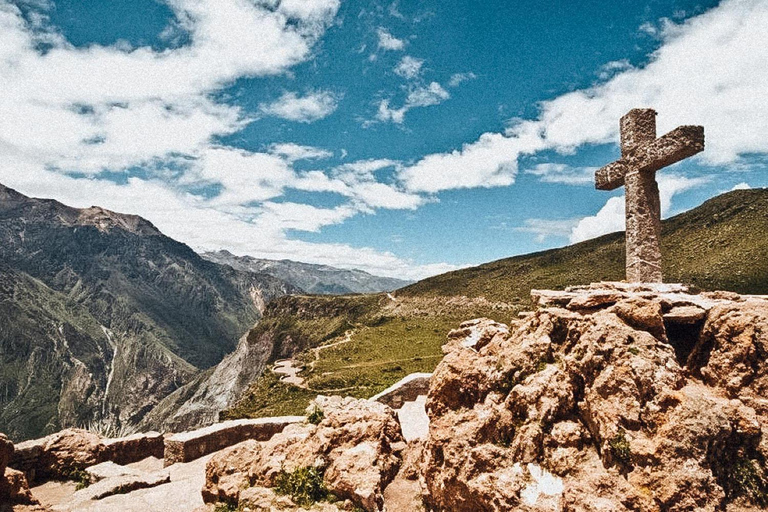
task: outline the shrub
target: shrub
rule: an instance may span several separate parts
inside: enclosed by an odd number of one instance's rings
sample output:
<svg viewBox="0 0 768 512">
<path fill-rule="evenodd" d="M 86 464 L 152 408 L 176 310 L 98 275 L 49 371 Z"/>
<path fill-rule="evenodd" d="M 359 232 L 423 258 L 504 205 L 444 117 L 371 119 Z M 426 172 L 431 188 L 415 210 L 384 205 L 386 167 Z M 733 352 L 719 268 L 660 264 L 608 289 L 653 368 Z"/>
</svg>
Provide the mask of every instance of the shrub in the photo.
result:
<svg viewBox="0 0 768 512">
<path fill-rule="evenodd" d="M 301 467 L 290 473 L 283 470 L 276 476 L 274 489 L 276 493 L 284 495 L 289 495 L 296 504 L 303 507 L 309 507 L 316 502 L 326 499 L 329 495 L 328 491 L 323 482 L 323 472 L 313 467 Z"/>
<path fill-rule="evenodd" d="M 323 420 L 324 416 L 324 412 L 315 404 L 312 409 L 307 416 L 307 421 L 312 424 L 317 425 Z"/>
</svg>

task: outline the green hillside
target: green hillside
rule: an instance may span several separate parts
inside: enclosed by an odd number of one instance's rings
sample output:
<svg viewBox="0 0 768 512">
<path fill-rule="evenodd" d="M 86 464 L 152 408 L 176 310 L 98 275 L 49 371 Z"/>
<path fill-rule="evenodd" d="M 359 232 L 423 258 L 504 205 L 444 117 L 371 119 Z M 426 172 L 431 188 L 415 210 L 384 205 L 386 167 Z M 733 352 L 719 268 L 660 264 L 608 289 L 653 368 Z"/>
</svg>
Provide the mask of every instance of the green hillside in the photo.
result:
<svg viewBox="0 0 768 512">
<path fill-rule="evenodd" d="M 222 415 L 226 418 L 252 417 L 302 413 L 309 398 L 319 394 L 344 394 L 367 397 L 377 393 L 411 372 L 432 370 L 443 355 L 440 348 L 448 331 L 464 320 L 484 316 L 507 323 L 518 311 L 530 307 L 530 289 L 535 288 L 556 288 L 605 280 L 622 280 L 624 272 L 624 233 L 615 233 L 576 245 L 502 260 L 433 277 L 399 290 L 394 301 L 384 295 L 281 297 L 270 303 L 261 322 L 249 335 L 249 341 L 274 342 L 272 361 L 293 356 L 294 364 L 304 368 L 298 375 L 305 380 L 301 387 L 284 383 L 271 371 L 266 371 L 237 405 Z M 691 283 L 705 289 L 724 289 L 745 293 L 768 294 L 768 190 L 743 190 L 724 194 L 663 223 L 663 245 L 666 281 Z"/>
<path fill-rule="evenodd" d="M 694 209 L 663 222 L 662 243 L 665 281 L 690 283 L 704 289 L 723 289 L 752 294 L 768 293 L 768 189 L 734 191 L 714 198 Z M 459 294 L 474 297 L 483 296 L 490 300 L 527 303 L 531 288 L 560 289 L 567 286 L 606 280 L 622 280 L 624 276 L 624 233 L 614 233 L 567 247 L 504 259 L 471 268 L 451 272 L 423 280 L 398 291 L 398 296 L 451 296 Z"/>
</svg>

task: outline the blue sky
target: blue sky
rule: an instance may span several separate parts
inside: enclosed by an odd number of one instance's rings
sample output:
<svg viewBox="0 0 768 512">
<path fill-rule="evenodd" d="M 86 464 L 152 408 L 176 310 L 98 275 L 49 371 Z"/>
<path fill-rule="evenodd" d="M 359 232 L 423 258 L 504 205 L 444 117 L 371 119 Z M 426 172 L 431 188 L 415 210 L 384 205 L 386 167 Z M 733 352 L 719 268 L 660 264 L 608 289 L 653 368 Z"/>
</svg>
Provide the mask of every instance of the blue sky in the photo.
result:
<svg viewBox="0 0 768 512">
<path fill-rule="evenodd" d="M 97 205 L 146 217 L 167 234 L 201 250 L 225 248 L 235 253 L 361 268 L 382 275 L 417 278 L 459 267 L 575 242 L 623 228 L 623 191 L 595 191 L 590 177 L 595 169 L 617 158 L 618 118 L 631 107 L 656 107 L 660 134 L 680 124 L 704 124 L 708 148 L 703 154 L 659 173 L 664 216 L 673 215 L 732 188 L 768 186 L 768 33 L 768 1 L 541 1 L 174 0 L 0 0 L 0 182 L 33 196 L 53 197 L 75 206 Z"/>
</svg>

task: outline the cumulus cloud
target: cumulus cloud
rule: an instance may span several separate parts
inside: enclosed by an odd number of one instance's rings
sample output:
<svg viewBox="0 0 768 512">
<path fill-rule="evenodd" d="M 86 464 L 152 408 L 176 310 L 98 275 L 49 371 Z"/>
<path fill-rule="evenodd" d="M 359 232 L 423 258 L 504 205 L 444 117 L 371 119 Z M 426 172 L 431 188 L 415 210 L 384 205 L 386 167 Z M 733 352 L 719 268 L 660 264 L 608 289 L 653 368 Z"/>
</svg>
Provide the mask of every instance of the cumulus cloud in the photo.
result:
<svg viewBox="0 0 768 512">
<path fill-rule="evenodd" d="M 752 188 L 749 184 L 745 182 L 742 182 L 737 184 L 732 187 L 731 191 L 742 190 L 747 190 Z"/>
<path fill-rule="evenodd" d="M 398 75 L 407 79 L 413 79 L 419 76 L 422 67 L 424 63 L 424 60 L 405 55 L 394 69 L 394 72 Z"/>
<path fill-rule="evenodd" d="M 573 185 L 586 185 L 594 183 L 594 173 L 597 168 L 591 167 L 574 167 L 560 163 L 541 163 L 529 169 L 525 169 L 525 173 L 538 176 L 541 182 L 548 183 L 555 183 Z"/>
<path fill-rule="evenodd" d="M 398 108 L 390 108 L 390 99 L 385 99 L 380 102 L 376 116 L 377 120 L 384 122 L 390 121 L 399 124 L 404 123 L 405 114 L 410 110 L 414 108 L 425 107 L 437 105 L 450 98 L 450 94 L 437 82 L 433 82 L 424 86 L 421 85 L 411 89 L 407 96 L 404 104 Z"/>
<path fill-rule="evenodd" d="M 575 243 L 616 231 L 623 231 L 625 227 L 625 196 L 611 197 L 596 215 L 583 218 L 573 227 L 569 238 L 571 243 Z M 670 213 L 672 200 L 675 195 L 701 185 L 707 182 L 707 178 L 688 178 L 683 176 L 662 174 L 657 177 L 659 185 L 662 218 L 666 218 Z"/>
<path fill-rule="evenodd" d="M 726 164 L 738 161 L 740 155 L 768 152 L 768 105 L 764 100 L 768 81 L 768 33 L 763 28 L 768 25 L 768 3 L 760 0 L 727 0 L 715 8 L 680 24 L 668 22 L 662 26 L 660 36 L 662 43 L 645 67 L 624 69 L 607 81 L 588 89 L 573 91 L 541 104 L 541 112 L 537 119 L 521 121 L 504 133 L 488 133 L 456 150 L 427 156 L 402 170 L 402 179 L 409 189 L 435 191 L 451 188 L 510 185 L 514 180 L 518 156 L 546 150 L 568 153 L 585 144 L 615 143 L 618 139 L 618 118 L 634 107 L 651 107 L 659 111 L 658 126 L 660 135 L 680 124 L 700 124 L 706 126 L 707 148 L 697 159 L 704 164 Z M 477 159 L 478 152 L 485 158 Z"/>
<path fill-rule="evenodd" d="M 338 101 L 336 95 L 328 91 L 315 91 L 303 96 L 299 96 L 293 92 L 286 92 L 278 99 L 274 102 L 269 104 L 262 104 L 259 109 L 263 114 L 282 118 L 293 121 L 307 123 L 313 122 L 326 117 L 336 110 Z"/>
<path fill-rule="evenodd" d="M 407 190 L 435 193 L 444 190 L 464 188 L 509 186 L 514 183 L 518 171 L 517 160 L 520 155 L 534 153 L 546 148 L 533 124 L 527 123 L 515 128 L 512 136 L 495 133 L 485 133 L 475 142 L 465 145 L 459 150 L 455 150 L 449 153 L 439 153 L 426 156 L 411 166 L 403 168 L 399 177 L 404 184 Z"/>
<path fill-rule="evenodd" d="M 405 41 L 397 38 L 392 35 L 389 31 L 382 27 L 377 29 L 378 43 L 378 48 L 385 51 L 399 51 L 404 49 L 405 45 Z"/>
<path fill-rule="evenodd" d="M 333 153 L 327 150 L 293 143 L 276 143 L 269 146 L 268 152 L 274 155 L 278 155 L 290 162 L 301 160 L 311 160 L 324 159 L 332 157 Z"/>
</svg>

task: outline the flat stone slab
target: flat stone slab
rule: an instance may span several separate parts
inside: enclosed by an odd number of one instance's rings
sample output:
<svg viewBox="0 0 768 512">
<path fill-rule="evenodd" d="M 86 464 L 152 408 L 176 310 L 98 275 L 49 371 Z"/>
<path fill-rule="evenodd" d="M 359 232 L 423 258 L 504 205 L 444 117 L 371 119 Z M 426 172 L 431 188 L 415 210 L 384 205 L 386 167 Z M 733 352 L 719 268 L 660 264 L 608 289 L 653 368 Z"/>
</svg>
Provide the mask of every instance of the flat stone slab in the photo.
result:
<svg viewBox="0 0 768 512">
<path fill-rule="evenodd" d="M 106 479 L 121 477 L 138 477 L 146 474 L 146 472 L 126 466 L 120 465 L 111 461 L 107 461 L 84 469 L 90 477 L 93 483 Z"/>
<path fill-rule="evenodd" d="M 668 312 L 663 315 L 665 322 L 680 324 L 695 324 L 705 319 L 707 314 L 706 310 L 696 306 L 677 306 L 679 307 L 674 307 Z"/>
<path fill-rule="evenodd" d="M 414 401 L 406 402 L 397 412 L 403 435 L 406 441 L 410 442 L 421 439 L 426 439 L 429 431 L 429 418 L 426 412 L 426 395 L 421 395 Z"/>
<path fill-rule="evenodd" d="M 385 390 L 369 399 L 371 401 L 376 401 L 384 404 L 394 409 L 398 409 L 404 405 L 404 403 L 416 400 L 419 396 L 428 394 L 429 389 L 429 385 L 432 373 L 413 373 L 405 377 Z"/>
<path fill-rule="evenodd" d="M 200 429 L 171 435 L 165 438 L 164 465 L 169 466 L 176 463 L 190 461 L 249 439 L 260 441 L 265 441 L 281 431 L 288 425 L 305 421 L 305 416 L 284 416 L 279 417 L 233 420 L 219 423 Z"/>
<path fill-rule="evenodd" d="M 112 474 L 83 489 L 77 491 L 67 500 L 53 507 L 53 511 L 62 512 L 78 511 L 82 509 L 86 503 L 103 499 L 107 497 L 119 494 L 126 494 L 134 491 L 158 486 L 170 482 L 170 475 L 168 471 L 163 471 L 148 473 L 124 467 L 122 471 L 112 466 L 119 466 L 111 463 L 99 464 L 95 472 L 104 475 Z"/>
</svg>

